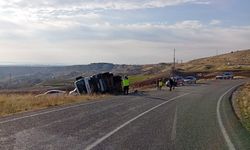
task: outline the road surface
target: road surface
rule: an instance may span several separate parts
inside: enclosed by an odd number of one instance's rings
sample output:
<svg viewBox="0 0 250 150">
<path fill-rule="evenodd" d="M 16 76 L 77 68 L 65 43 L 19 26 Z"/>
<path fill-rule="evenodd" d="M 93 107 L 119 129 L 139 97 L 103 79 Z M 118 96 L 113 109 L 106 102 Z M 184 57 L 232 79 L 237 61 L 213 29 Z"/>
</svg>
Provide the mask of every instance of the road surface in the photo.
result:
<svg viewBox="0 0 250 150">
<path fill-rule="evenodd" d="M 205 84 L 200 84 L 192 86 L 187 86 L 179 88 L 172 92 L 167 90 L 146 92 L 125 96 L 117 96 L 111 97 L 101 100 L 78 104 L 25 113 L 3 118 L 0 118 L 0 149 L 8 149 L 21 150 L 25 149 L 32 150 L 68 150 L 77 149 L 81 150 L 85 149 L 102 150 L 164 150 L 171 149 L 196 150 L 246 149 L 250 149 L 250 135 L 241 125 L 237 120 L 232 110 L 229 99 L 230 95 L 236 86 L 244 82 L 243 80 L 235 80 L 231 81 L 210 81 Z"/>
</svg>

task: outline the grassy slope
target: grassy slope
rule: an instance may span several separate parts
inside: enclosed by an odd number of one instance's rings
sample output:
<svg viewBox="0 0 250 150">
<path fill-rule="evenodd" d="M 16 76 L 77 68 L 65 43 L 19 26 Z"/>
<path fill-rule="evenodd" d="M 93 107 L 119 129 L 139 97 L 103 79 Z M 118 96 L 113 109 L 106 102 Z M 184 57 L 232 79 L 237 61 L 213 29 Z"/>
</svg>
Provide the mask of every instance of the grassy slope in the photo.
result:
<svg viewBox="0 0 250 150">
<path fill-rule="evenodd" d="M 195 60 L 189 62 L 179 66 L 180 68 L 185 70 L 188 71 L 211 71 L 209 72 L 215 71 L 234 70 L 250 70 L 250 50 L 245 50 L 241 51 L 238 51 L 231 53 L 220 55 L 212 57 L 203 58 Z"/>
<path fill-rule="evenodd" d="M 1 94 L 0 97 L 0 116 L 4 116 L 21 112 L 25 111 L 38 110 L 36 109 L 49 108 L 47 107 L 62 105 L 72 103 L 81 102 L 96 99 L 98 99 L 105 96 L 106 95 L 96 95 L 88 96 L 90 95 L 80 96 L 49 96 L 35 97 L 34 95 L 28 94 L 20 95 L 22 94 Z"/>
<path fill-rule="evenodd" d="M 132 85 L 135 83 L 140 82 L 147 80 L 148 80 L 155 77 L 155 75 L 131 75 L 133 76 L 129 76 L 129 80 Z"/>
<path fill-rule="evenodd" d="M 240 90 L 236 100 L 238 108 L 239 108 L 240 113 L 240 117 L 244 126 L 250 131 L 250 83 L 248 83 L 241 89 Z"/>
<path fill-rule="evenodd" d="M 214 76 L 218 74 L 218 72 L 225 71 L 238 71 L 235 75 L 239 75 L 243 76 L 247 75 L 250 70 L 250 50 L 245 50 L 241 51 L 237 51 L 232 53 L 229 53 L 212 57 L 203 58 L 191 61 L 187 63 L 177 65 L 177 68 L 181 70 L 181 72 L 191 73 L 194 72 L 207 72 L 208 74 L 209 75 Z M 154 65 L 144 65 L 142 70 L 139 70 L 140 74 L 130 76 L 130 81 L 132 85 L 135 83 L 142 83 L 148 80 L 156 79 L 158 77 L 166 77 L 169 75 L 171 68 L 171 64 L 156 64 Z"/>
</svg>

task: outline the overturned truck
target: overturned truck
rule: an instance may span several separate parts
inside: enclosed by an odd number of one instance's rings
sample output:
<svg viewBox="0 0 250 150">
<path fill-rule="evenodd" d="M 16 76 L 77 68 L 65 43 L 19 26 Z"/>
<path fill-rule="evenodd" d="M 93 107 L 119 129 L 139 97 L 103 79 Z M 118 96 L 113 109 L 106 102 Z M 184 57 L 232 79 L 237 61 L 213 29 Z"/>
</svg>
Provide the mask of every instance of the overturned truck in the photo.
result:
<svg viewBox="0 0 250 150">
<path fill-rule="evenodd" d="M 85 94 L 102 93 L 118 94 L 122 93 L 122 77 L 120 76 L 115 76 L 111 73 L 107 72 L 106 73 L 102 73 L 88 77 L 77 77 L 75 83 L 76 90 L 79 95 Z"/>
</svg>

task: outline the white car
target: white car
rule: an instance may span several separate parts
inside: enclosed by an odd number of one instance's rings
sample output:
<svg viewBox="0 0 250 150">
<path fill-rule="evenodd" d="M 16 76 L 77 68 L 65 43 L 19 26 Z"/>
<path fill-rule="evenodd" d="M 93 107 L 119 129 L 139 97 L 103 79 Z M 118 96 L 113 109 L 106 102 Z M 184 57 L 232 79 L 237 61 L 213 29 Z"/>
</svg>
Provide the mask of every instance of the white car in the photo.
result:
<svg viewBox="0 0 250 150">
<path fill-rule="evenodd" d="M 184 78 L 184 83 L 187 84 L 196 84 L 197 80 L 194 76 L 188 76 Z"/>
<path fill-rule="evenodd" d="M 73 96 L 77 96 L 78 94 L 78 92 L 76 88 L 75 89 L 69 92 L 69 95 Z"/>
<path fill-rule="evenodd" d="M 229 72 L 225 72 L 221 75 L 217 75 L 216 78 L 217 79 L 233 79 L 234 77 L 233 73 Z"/>
<path fill-rule="evenodd" d="M 66 92 L 61 90 L 52 90 L 48 91 L 42 94 L 37 95 L 36 97 L 45 96 L 61 96 L 66 95 Z"/>
</svg>

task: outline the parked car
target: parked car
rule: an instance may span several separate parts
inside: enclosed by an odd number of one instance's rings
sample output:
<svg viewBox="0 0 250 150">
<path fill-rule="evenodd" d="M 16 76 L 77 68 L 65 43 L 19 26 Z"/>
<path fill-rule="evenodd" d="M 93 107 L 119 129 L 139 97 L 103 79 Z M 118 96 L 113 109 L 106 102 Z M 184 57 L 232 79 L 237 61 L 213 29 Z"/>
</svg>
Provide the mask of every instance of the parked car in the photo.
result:
<svg viewBox="0 0 250 150">
<path fill-rule="evenodd" d="M 175 86 L 183 86 L 184 84 L 184 78 L 180 76 L 174 76 L 176 77 L 171 77 L 171 79 L 175 82 Z M 166 81 L 166 86 L 169 87 L 169 80 Z"/>
<path fill-rule="evenodd" d="M 188 76 L 184 78 L 184 83 L 187 84 L 196 84 L 197 80 L 196 77 L 192 76 Z"/>
<path fill-rule="evenodd" d="M 76 87 L 75 89 L 69 92 L 69 95 L 72 96 L 77 96 L 78 94 Z"/>
<path fill-rule="evenodd" d="M 170 87 L 170 84 L 168 79 L 165 84 L 167 87 Z"/>
<path fill-rule="evenodd" d="M 66 91 L 58 90 L 50 90 L 42 94 L 37 95 L 36 97 L 45 96 L 62 96 L 67 94 Z"/>
<path fill-rule="evenodd" d="M 184 84 L 184 78 L 180 76 L 176 76 L 175 78 L 174 76 L 174 81 L 176 82 L 177 86 L 183 86 Z"/>
<path fill-rule="evenodd" d="M 217 79 L 233 79 L 234 77 L 233 73 L 231 72 L 225 72 L 221 75 L 217 75 L 216 78 Z"/>
</svg>

